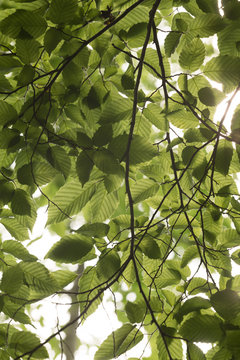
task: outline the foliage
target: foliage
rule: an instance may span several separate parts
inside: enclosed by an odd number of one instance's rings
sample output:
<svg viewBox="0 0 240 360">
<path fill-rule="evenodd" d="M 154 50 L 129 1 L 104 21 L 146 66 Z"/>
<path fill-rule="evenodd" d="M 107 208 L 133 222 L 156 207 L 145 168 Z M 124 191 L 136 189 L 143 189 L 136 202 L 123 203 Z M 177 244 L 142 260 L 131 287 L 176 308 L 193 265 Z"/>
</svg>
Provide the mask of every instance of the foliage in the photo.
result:
<svg viewBox="0 0 240 360">
<path fill-rule="evenodd" d="M 106 291 L 123 292 L 123 286 L 136 294 L 136 302 L 127 301 L 125 295 L 120 308 L 115 304 L 116 313 L 124 324 L 107 337 L 95 354 L 95 360 L 115 359 L 146 338 L 152 350 L 151 359 L 239 359 L 240 310 L 239 277 L 232 273 L 233 262 L 239 265 L 240 213 L 239 193 L 236 183 L 240 165 L 240 128 L 239 107 L 235 110 L 230 131 L 224 125 L 230 107 L 240 87 L 240 3 L 236 0 L 222 0 L 220 8 L 217 0 L 83 0 L 37 0 L 33 1 L 5 0 L 0 3 L 0 220 L 9 237 L 1 242 L 1 263 L 0 305 L 2 318 L 0 329 L 0 351 L 2 359 L 49 359 L 45 345 L 50 344 L 57 355 L 55 338 L 68 328 L 84 320 L 97 309 Z M 58 292 L 69 293 L 63 289 L 77 277 L 67 268 L 68 264 L 84 264 L 77 291 L 80 314 L 42 340 L 31 326 L 31 310 L 35 304 Z M 60 270 L 53 270 L 43 261 L 28 251 L 28 241 L 37 217 L 37 209 L 47 205 L 48 213 L 47 227 L 62 236 L 46 254 L 45 258 L 56 262 Z M 231 93 L 224 113 L 214 122 L 215 107 Z M 198 342 L 210 343 L 214 347 L 205 354 L 198 346 Z M 73 226 L 73 220 L 81 213 L 85 220 L 84 224 Z M 215 38 L 218 45 L 212 45 Z"/>
</svg>

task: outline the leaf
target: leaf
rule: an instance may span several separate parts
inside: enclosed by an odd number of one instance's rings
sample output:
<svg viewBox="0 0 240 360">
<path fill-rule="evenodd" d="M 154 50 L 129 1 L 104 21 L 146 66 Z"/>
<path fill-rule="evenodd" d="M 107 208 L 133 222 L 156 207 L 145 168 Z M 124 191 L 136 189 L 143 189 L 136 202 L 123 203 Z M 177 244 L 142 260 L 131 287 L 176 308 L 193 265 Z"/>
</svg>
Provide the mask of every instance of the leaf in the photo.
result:
<svg viewBox="0 0 240 360">
<path fill-rule="evenodd" d="M 191 42 L 187 42 L 183 49 L 182 50 L 179 57 L 179 63 L 182 68 L 185 69 L 192 71 L 196 71 L 202 64 L 204 60 L 205 56 L 205 48 L 203 42 L 198 37 L 197 39 L 193 39 Z"/>
<path fill-rule="evenodd" d="M 196 2 L 200 9 L 206 13 L 217 13 L 219 12 L 218 8 L 218 4 L 217 0 L 207 1 L 209 0 L 196 0 Z"/>
<path fill-rule="evenodd" d="M 102 171 L 107 174 L 117 174 L 123 172 L 123 168 L 120 165 L 118 161 L 114 156 L 109 150 L 102 148 L 104 149 L 100 149 L 94 153 L 93 158 L 93 160 L 96 166 Z"/>
<path fill-rule="evenodd" d="M 133 138 L 131 145 L 130 152 L 130 163 L 135 165 L 136 164 L 148 161 L 158 154 L 157 150 L 154 146 L 141 136 L 135 135 Z M 120 136 L 113 138 L 113 139 L 109 145 L 108 149 L 121 161 L 124 159 L 125 160 L 126 145 L 128 139 L 127 135 L 120 135 Z"/>
<path fill-rule="evenodd" d="M 35 350 L 31 355 L 31 357 L 38 359 L 44 359 L 48 358 L 48 353 L 44 346 L 38 346 L 40 345 L 40 341 L 36 335 L 28 331 L 18 331 L 14 333 L 13 334 L 10 339 L 9 344 L 10 349 L 12 350 L 13 356 L 20 355 L 21 355 L 26 352 L 30 352 L 34 349 L 36 348 L 36 352 Z"/>
<path fill-rule="evenodd" d="M 4 125 L 14 123 L 17 119 L 17 112 L 13 106 L 6 101 L 0 100 L 0 125 Z"/>
<path fill-rule="evenodd" d="M 69 157 L 63 147 L 57 146 L 53 146 L 55 147 L 49 147 L 47 153 L 47 159 L 52 166 L 58 170 L 63 174 L 65 178 L 67 178 L 70 172 L 71 166 L 71 162 Z"/>
<path fill-rule="evenodd" d="M 212 59 L 205 65 L 204 70 L 204 74 L 212 80 L 222 83 L 226 86 L 232 87 L 237 85 L 239 83 L 240 79 L 240 59 L 229 55 L 221 56 L 222 55 L 215 57 Z"/>
<path fill-rule="evenodd" d="M 155 195 L 159 188 L 159 186 L 155 181 L 148 179 L 141 179 L 132 185 L 132 191 L 131 189 L 132 194 L 132 198 L 134 203 L 142 202 L 143 201 Z"/>
<path fill-rule="evenodd" d="M 88 211 L 89 215 L 87 219 L 92 222 L 100 222 L 110 218 L 118 206 L 119 202 L 118 196 L 116 192 L 107 193 L 107 192 L 103 183 L 102 183 L 98 186 L 97 190 L 89 203 Z"/>
<path fill-rule="evenodd" d="M 99 146 L 103 146 L 107 144 L 111 141 L 113 134 L 112 125 L 110 124 L 106 124 L 108 125 L 102 125 L 95 133 L 93 137 L 93 141 L 94 145 Z"/>
<path fill-rule="evenodd" d="M 98 238 L 103 237 L 107 235 L 109 230 L 109 225 L 104 223 L 94 223 L 90 224 L 88 223 L 81 226 L 81 227 L 76 230 L 75 231 L 80 234 L 87 235 L 85 236 L 100 237 Z"/>
<path fill-rule="evenodd" d="M 204 14 L 197 16 L 193 18 L 189 27 L 189 33 L 193 36 L 198 37 L 208 37 L 215 34 L 216 33 L 223 29 L 225 25 L 222 18 L 219 14 L 213 14 L 207 13 L 209 14 Z"/>
<path fill-rule="evenodd" d="M 77 275 L 76 273 L 68 270 L 58 270 L 51 273 L 53 279 L 58 283 L 59 287 L 59 288 L 63 288 L 68 285 L 76 279 Z"/>
<path fill-rule="evenodd" d="M 198 93 L 199 98 L 202 103 L 207 106 L 215 106 L 219 103 L 224 99 L 224 94 L 218 90 L 214 88 L 206 87 L 202 88 L 201 88 Z"/>
<path fill-rule="evenodd" d="M 10 234 L 15 238 L 20 241 L 21 241 L 25 240 L 29 238 L 28 230 L 27 227 L 22 225 L 17 219 L 13 218 L 3 218 L 2 217 L 1 222 Z"/>
<path fill-rule="evenodd" d="M 208 315 L 196 315 L 188 319 L 184 322 L 180 329 L 180 333 L 182 336 L 190 341 L 197 342 L 207 342 L 205 343 L 220 341 L 223 336 L 223 332 L 221 328 L 221 322 L 216 316 Z"/>
<path fill-rule="evenodd" d="M 2 251 L 13 255 L 19 259 L 23 260 L 24 261 L 36 261 L 37 259 L 37 257 L 29 253 L 27 249 L 20 243 L 18 241 L 12 240 L 5 240 L 2 245 Z"/>
<path fill-rule="evenodd" d="M 188 342 L 187 347 L 187 360 L 205 360 L 206 358 L 203 352 L 199 347 L 192 343 Z"/>
<path fill-rule="evenodd" d="M 97 274 L 99 278 L 105 281 L 109 280 L 109 279 L 119 271 L 121 262 L 120 263 L 120 258 L 117 252 L 112 249 L 108 249 L 102 253 L 99 258 L 96 268 Z"/>
<path fill-rule="evenodd" d="M 49 12 L 48 16 L 51 21 L 56 24 L 66 24 L 71 22 L 76 12 L 78 7 L 78 4 L 77 0 L 52 0 L 52 1 L 49 8 Z"/>
<path fill-rule="evenodd" d="M 217 313 L 226 320 L 228 321 L 233 319 L 237 317 L 237 316 L 240 312 L 240 298 L 236 292 L 229 289 L 224 289 L 226 290 L 219 291 L 212 295 L 211 297 L 211 301 L 212 305 Z"/>
<path fill-rule="evenodd" d="M 190 299 L 186 300 L 177 312 L 175 316 L 178 321 L 181 322 L 183 318 L 183 316 L 192 312 L 203 309 L 207 309 L 211 307 L 211 302 L 207 299 L 197 296 Z"/>
<path fill-rule="evenodd" d="M 169 57 L 174 53 L 178 45 L 182 34 L 179 32 L 177 32 L 173 31 L 175 32 L 170 32 L 166 37 L 164 43 L 164 47 L 166 56 Z"/>
<path fill-rule="evenodd" d="M 115 331 L 101 344 L 94 357 L 94 360 L 109 360 L 115 357 L 117 357 L 124 353 L 133 347 L 142 340 L 143 334 L 134 326 L 130 324 L 124 324 L 122 327 Z"/>
<path fill-rule="evenodd" d="M 145 237 L 140 243 L 140 248 L 145 255 L 152 259 L 159 259 L 161 256 L 160 250 L 158 245 L 156 241 L 153 239 L 149 237 Z"/>
<path fill-rule="evenodd" d="M 8 56 L 6 57 L 0 56 L 0 72 L 7 74 L 13 70 L 18 67 L 21 67 L 21 63 L 16 58 L 12 56 Z"/>
<path fill-rule="evenodd" d="M 70 235 L 66 235 L 53 245 L 44 258 L 49 258 L 54 261 L 66 263 L 73 263 L 81 260 L 81 258 L 85 256 L 93 247 L 93 243 L 90 238 L 79 234 L 74 234 Z"/>
<path fill-rule="evenodd" d="M 24 86 L 28 85 L 33 81 L 35 73 L 35 68 L 30 65 L 24 65 L 24 66 L 21 71 L 18 77 L 18 81 L 17 85 L 20 86 Z M 24 55 L 25 57 L 25 54 Z"/>
<path fill-rule="evenodd" d="M 80 212 L 85 205 L 89 202 L 95 192 L 95 184 L 91 183 L 83 189 L 79 186 L 79 182 L 75 180 L 71 180 L 71 181 L 65 184 L 57 193 L 53 200 L 58 206 L 60 208 L 56 208 L 56 206 L 52 205 L 49 210 L 48 214 L 48 218 L 47 225 L 60 222 L 66 219 L 66 218 Z"/>
<path fill-rule="evenodd" d="M 54 49 L 55 49 L 62 39 L 62 36 L 61 31 L 55 28 L 51 28 L 45 33 L 44 38 L 44 46 L 49 55 L 51 54 Z"/>
<path fill-rule="evenodd" d="M 2 33 L 13 38 L 20 37 L 21 33 L 23 34 L 25 31 L 25 37 L 32 38 L 30 37 L 36 38 L 40 37 L 46 30 L 47 24 L 44 18 L 39 14 L 35 12 L 22 10 L 17 10 L 16 12 L 10 15 L 3 20 L 0 25 L 0 29 Z"/>
<path fill-rule="evenodd" d="M 49 272 L 46 267 L 38 262 L 20 262 L 19 265 L 24 274 L 25 279 L 28 286 L 32 288 L 36 293 L 33 298 L 39 298 L 41 295 L 46 296 L 52 294 L 58 290 L 59 290 L 59 288 L 57 282 L 52 278 L 50 273 Z"/>
<path fill-rule="evenodd" d="M 14 214 L 21 215 L 26 215 L 31 216 L 31 208 L 30 199 L 28 195 L 24 190 L 20 189 L 16 189 L 12 198 L 11 203 L 11 207 Z"/>
<path fill-rule="evenodd" d="M 130 302 L 129 301 L 126 303 L 125 310 L 128 318 L 131 323 L 141 323 L 143 320 L 146 313 L 146 306 L 144 303 Z"/>
<path fill-rule="evenodd" d="M 19 290 L 19 289 L 23 284 L 23 273 L 18 265 L 14 266 L 12 266 L 5 271 L 4 270 L 0 286 L 2 291 L 8 294 L 13 294 Z"/>
<path fill-rule="evenodd" d="M 80 309 L 81 313 L 84 312 L 84 316 L 86 317 L 93 313 L 98 307 L 101 302 L 102 296 L 100 295 L 98 296 L 101 282 L 99 280 L 96 273 L 96 267 L 93 267 L 87 266 L 79 280 L 79 289 L 78 300 L 80 304 Z M 86 313 L 86 306 L 91 305 L 87 311 Z"/>
<path fill-rule="evenodd" d="M 229 168 L 232 158 L 233 154 L 233 150 L 232 146 L 230 142 L 226 140 L 220 140 L 217 149 L 215 163 L 215 169 L 221 173 L 221 174 L 226 175 L 228 174 Z M 224 157 L 224 162 L 223 160 Z"/>
<path fill-rule="evenodd" d="M 39 53 L 41 45 L 39 42 L 33 39 L 17 39 L 16 42 L 16 53 L 17 55 L 21 60 L 24 64 L 29 64 L 37 61 L 38 57 L 39 57 Z"/>
<path fill-rule="evenodd" d="M 92 158 L 92 151 L 89 151 L 85 150 L 87 151 L 82 151 L 79 155 L 77 159 L 76 166 L 76 170 L 80 183 L 81 181 L 82 186 L 87 182 L 88 182 L 92 169 L 94 164 Z"/>
</svg>

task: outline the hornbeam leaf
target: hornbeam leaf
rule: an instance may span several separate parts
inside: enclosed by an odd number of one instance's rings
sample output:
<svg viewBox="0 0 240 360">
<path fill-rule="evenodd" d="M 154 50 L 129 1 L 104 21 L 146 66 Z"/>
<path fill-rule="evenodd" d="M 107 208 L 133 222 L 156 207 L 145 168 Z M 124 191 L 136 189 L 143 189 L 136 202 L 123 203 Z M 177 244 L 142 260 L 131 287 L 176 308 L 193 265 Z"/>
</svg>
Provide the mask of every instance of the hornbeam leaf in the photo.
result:
<svg viewBox="0 0 240 360">
<path fill-rule="evenodd" d="M 220 340 L 224 336 L 223 331 L 221 327 L 221 320 L 215 316 L 209 315 L 196 315 L 188 319 L 184 322 L 180 329 L 180 334 L 185 338 L 190 341 L 197 342 L 215 342 Z"/>
<path fill-rule="evenodd" d="M 2 251 L 13 255 L 17 258 L 26 261 L 36 261 L 37 259 L 37 257 L 29 253 L 27 249 L 20 243 L 18 241 L 12 240 L 5 240 L 2 245 Z"/>
<path fill-rule="evenodd" d="M 14 214 L 21 215 L 27 215 L 31 216 L 31 207 L 30 198 L 26 192 L 24 190 L 20 189 L 16 189 L 14 193 L 13 197 L 11 201 L 11 207 Z"/>
<path fill-rule="evenodd" d="M 142 201 L 151 197 L 155 195 L 159 188 L 159 185 L 154 181 L 150 179 L 140 179 L 140 180 L 132 184 L 132 198 L 134 203 L 142 202 Z"/>
<path fill-rule="evenodd" d="M 11 356 L 15 357 L 17 355 L 22 355 L 22 352 L 23 353 L 31 351 L 36 348 L 36 351 L 33 352 L 31 356 L 33 358 L 40 359 L 44 359 L 48 358 L 48 353 L 46 349 L 42 345 L 40 348 L 40 341 L 36 335 L 28 331 L 17 331 L 12 335 L 9 341 L 10 352 L 12 350 L 13 355 Z"/>
<path fill-rule="evenodd" d="M 48 220 L 47 224 L 57 223 L 63 221 L 69 216 L 76 214 L 81 211 L 83 207 L 87 204 L 92 197 L 95 192 L 96 188 L 95 183 L 90 183 L 82 189 L 78 181 L 73 180 L 67 183 L 58 191 L 56 195 L 53 199 L 53 202 L 57 204 L 59 208 L 58 208 L 52 204 L 50 207 L 48 214 Z"/>
<path fill-rule="evenodd" d="M 236 292 L 232 290 L 228 289 L 224 289 L 226 290 L 219 291 L 212 295 L 211 297 L 211 301 L 212 305 L 218 314 L 226 320 L 230 320 L 235 318 L 240 312 L 240 298 Z"/>
<path fill-rule="evenodd" d="M 186 42 L 186 44 L 182 50 L 179 57 L 179 64 L 180 64 L 182 68 L 192 71 L 196 71 L 202 64 L 204 60 L 205 56 L 205 48 L 203 43 L 200 38 L 195 38 L 197 39 L 194 39 L 190 42 Z"/>
<path fill-rule="evenodd" d="M 48 13 L 49 18 L 53 23 L 58 24 L 65 24 L 71 22 L 71 21 L 75 14 L 77 10 L 78 6 L 78 1 L 76 0 L 52 0 L 49 9 L 49 15 Z"/>
<path fill-rule="evenodd" d="M 206 358 L 204 354 L 200 348 L 194 344 L 190 342 L 188 342 L 187 347 L 187 360 L 206 360 Z M 224 360 L 226 360 L 225 357 Z"/>
<path fill-rule="evenodd" d="M 227 175 L 232 158 L 233 154 L 233 148 L 230 142 L 226 140 L 220 140 L 217 149 L 215 163 L 215 169 L 224 175 Z M 224 162 L 223 160 L 224 158 Z"/>
<path fill-rule="evenodd" d="M 170 32 L 166 37 L 164 43 L 164 47 L 166 56 L 169 57 L 174 53 L 178 45 L 182 34 L 179 32 L 173 31 L 175 32 Z"/>
<path fill-rule="evenodd" d="M 38 58 L 41 45 L 39 42 L 33 39 L 17 39 L 16 42 L 16 53 L 17 55 L 23 63 L 28 64 L 35 62 Z"/>
<path fill-rule="evenodd" d="M 0 100 L 0 125 L 10 124 L 11 123 L 17 120 L 17 112 L 14 107 L 5 100 Z"/>
<path fill-rule="evenodd" d="M 19 290 L 19 289 L 23 284 L 23 273 L 19 265 L 15 265 L 17 266 L 12 266 L 5 271 L 4 270 L 3 274 L 0 287 L 2 291 L 12 294 Z"/>
<path fill-rule="evenodd" d="M 92 170 L 94 164 L 92 159 L 91 157 L 92 151 L 82 151 L 79 155 L 77 159 L 76 166 L 76 170 L 80 183 L 81 181 L 82 186 L 89 180 L 90 174 Z"/>
<path fill-rule="evenodd" d="M 94 360 L 109 360 L 117 357 L 133 347 L 142 340 L 143 334 L 134 326 L 130 324 L 124 324 L 122 327 L 115 331 L 101 344 L 94 357 Z"/>
<path fill-rule="evenodd" d="M 84 318 L 85 318 L 94 312 L 98 307 L 101 302 L 102 297 L 101 295 L 97 296 L 101 283 L 96 273 L 96 267 L 93 267 L 87 266 L 79 280 L 79 291 L 78 300 L 80 304 L 80 308 L 81 314 L 84 310 Z M 91 303 L 91 305 L 86 312 L 86 307 L 90 305 Z M 92 301 L 95 297 L 97 298 L 93 301 Z"/>
<path fill-rule="evenodd" d="M 222 55 L 215 57 L 212 59 L 205 65 L 204 70 L 204 74 L 212 80 L 222 83 L 227 86 L 231 87 L 235 86 L 239 83 L 240 79 L 240 58 L 229 56 L 231 55 L 227 55 L 221 56 Z"/>
<path fill-rule="evenodd" d="M 87 253 L 91 251 L 93 244 L 91 238 L 78 234 L 74 234 L 72 235 L 68 235 L 62 238 L 56 243 L 53 245 L 44 258 L 49 258 L 55 261 L 63 263 L 72 263 L 80 261 Z"/>
</svg>

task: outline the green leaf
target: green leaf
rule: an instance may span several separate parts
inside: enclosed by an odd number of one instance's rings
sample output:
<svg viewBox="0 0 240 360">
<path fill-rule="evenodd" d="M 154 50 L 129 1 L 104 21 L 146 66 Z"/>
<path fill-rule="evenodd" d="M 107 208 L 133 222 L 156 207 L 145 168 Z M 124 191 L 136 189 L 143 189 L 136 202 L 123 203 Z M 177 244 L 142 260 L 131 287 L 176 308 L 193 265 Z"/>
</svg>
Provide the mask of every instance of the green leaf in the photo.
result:
<svg viewBox="0 0 240 360">
<path fill-rule="evenodd" d="M 24 66 L 20 73 L 18 77 L 18 81 L 17 85 L 20 86 L 24 86 L 28 85 L 33 81 L 35 73 L 35 69 L 32 66 L 28 65 L 24 65 Z M 24 55 L 25 57 L 25 54 Z"/>
<path fill-rule="evenodd" d="M 188 319 L 184 322 L 180 329 L 180 333 L 182 336 L 190 341 L 197 342 L 205 342 L 209 343 L 213 342 L 220 341 L 223 336 L 223 332 L 221 328 L 221 321 L 216 316 L 208 315 L 196 315 Z"/>
<path fill-rule="evenodd" d="M 44 18 L 39 14 L 35 12 L 22 10 L 17 10 L 16 12 L 10 15 L 3 20 L 0 25 L 0 29 L 2 33 L 13 38 L 22 37 L 25 35 L 25 37 L 32 38 L 30 37 L 36 38 L 40 37 L 46 30 L 47 24 Z"/>
<path fill-rule="evenodd" d="M 78 7 L 78 3 L 77 0 L 52 0 L 52 1 L 49 8 L 49 12 L 48 16 L 51 21 L 56 24 L 62 24 L 71 23 L 72 20 L 76 12 Z"/>
<path fill-rule="evenodd" d="M 17 266 L 12 266 L 5 271 L 4 270 L 0 286 L 2 291 L 8 294 L 13 294 L 19 290 L 19 289 L 23 284 L 23 273 L 20 268 L 19 265 L 15 265 Z"/>
<path fill-rule="evenodd" d="M 85 150 L 87 151 L 82 151 L 79 155 L 77 159 L 76 166 L 76 170 L 80 183 L 81 181 L 82 186 L 87 182 L 88 182 L 92 169 L 94 164 L 92 158 L 92 151 L 89 151 Z"/>
<path fill-rule="evenodd" d="M 175 32 L 170 32 L 166 37 L 164 43 L 164 47 L 166 56 L 169 57 L 174 53 L 178 45 L 182 34 L 179 32 L 173 31 Z"/>
<path fill-rule="evenodd" d="M 129 302 L 129 301 L 126 303 L 125 310 L 128 318 L 131 323 L 141 323 L 143 320 L 146 313 L 146 306 L 144 303 L 138 302 L 140 303 L 134 302 Z"/>
<path fill-rule="evenodd" d="M 52 294 L 58 290 L 59 290 L 59 287 L 57 283 L 51 275 L 45 266 L 37 262 L 21 262 L 19 265 L 24 274 L 25 280 L 27 284 L 31 289 L 33 298 L 39 298 L 42 296 L 40 295 L 46 296 Z"/>
<path fill-rule="evenodd" d="M 153 239 L 149 237 L 144 237 L 142 241 L 140 243 L 140 248 L 145 255 L 152 259 L 159 259 L 161 254 L 160 251 L 159 247 L 156 241 Z"/>
<path fill-rule="evenodd" d="M 199 8 L 206 13 L 217 13 L 219 12 L 218 7 L 218 1 L 216 0 L 207 1 L 209 0 L 196 0 L 196 2 Z"/>
<path fill-rule="evenodd" d="M 221 173 L 221 174 L 226 175 L 228 174 L 229 168 L 232 158 L 233 154 L 233 150 L 232 146 L 230 142 L 226 140 L 220 140 L 217 149 L 215 163 L 215 169 Z M 224 162 L 223 160 L 224 158 Z"/>
<path fill-rule="evenodd" d="M 96 267 L 93 267 L 87 266 L 79 280 L 79 289 L 78 300 L 80 303 L 80 308 L 81 314 L 84 310 L 84 316 L 86 317 L 93 313 L 98 307 L 101 302 L 102 296 L 97 296 L 98 294 L 98 290 L 100 289 L 100 285 L 101 283 L 97 276 L 96 271 Z M 91 305 L 87 311 L 87 314 L 86 311 L 86 307 L 88 306 Z"/>
<path fill-rule="evenodd" d="M 39 53 L 41 45 L 39 42 L 33 39 L 17 39 L 16 42 L 16 53 L 17 55 L 24 64 L 29 64 L 37 61 L 38 57 L 39 57 Z"/>
<path fill-rule="evenodd" d="M 21 241 L 25 240 L 29 238 L 29 235 L 27 227 L 20 223 L 17 219 L 13 218 L 4 218 L 0 220 L 2 221 L 1 222 L 9 233 L 15 238 L 20 241 Z"/>
<path fill-rule="evenodd" d="M 192 312 L 203 309 L 207 309 L 211 307 L 211 302 L 207 299 L 205 299 L 201 297 L 195 296 L 197 297 L 194 297 L 185 301 L 181 307 L 177 312 L 175 316 L 179 322 L 181 322 L 183 318 L 183 316 L 191 312 Z"/>
<path fill-rule="evenodd" d="M 94 357 L 94 360 L 109 360 L 115 357 L 117 357 L 124 353 L 133 347 L 142 340 L 143 334 L 134 326 L 130 324 L 124 324 L 122 327 L 115 331 L 101 344 Z"/>
<path fill-rule="evenodd" d="M 75 230 L 77 233 L 82 234 L 87 236 L 96 237 L 103 237 L 107 235 L 109 230 L 109 225 L 104 223 L 96 223 L 88 224 L 89 223 L 82 225 L 79 229 Z"/>
<path fill-rule="evenodd" d="M 51 273 L 53 279 L 58 283 L 59 287 L 59 288 L 63 288 L 72 282 L 76 279 L 77 275 L 76 273 L 69 270 L 58 270 Z"/>
<path fill-rule="evenodd" d="M 236 292 L 229 289 L 224 289 L 226 290 L 216 292 L 216 293 L 211 296 L 211 301 L 212 305 L 218 314 L 226 320 L 231 320 L 237 317 L 237 316 L 240 312 L 240 298 Z"/>
<path fill-rule="evenodd" d="M 232 87 L 237 85 L 239 83 L 240 79 L 240 59 L 229 55 L 221 56 L 222 55 L 215 57 L 212 59 L 205 65 L 204 70 L 204 74 L 212 80 L 222 83 L 226 86 Z"/>
<path fill-rule="evenodd" d="M 207 106 L 215 106 L 219 103 L 224 99 L 224 94 L 220 91 L 214 88 L 206 87 L 202 88 L 201 88 L 198 93 L 199 98 L 202 103 Z"/>
<path fill-rule="evenodd" d="M 26 192 L 24 190 L 20 189 L 16 189 L 12 198 L 11 203 L 11 207 L 14 214 L 21 215 L 26 215 L 31 216 L 31 207 L 30 198 Z"/>
<path fill-rule="evenodd" d="M 159 188 L 159 186 L 155 181 L 148 179 L 142 179 L 132 184 L 132 191 L 131 189 L 132 194 L 132 198 L 134 203 L 142 202 L 143 201 L 155 195 Z"/>
<path fill-rule="evenodd" d="M 112 216 L 118 205 L 119 201 L 117 193 L 115 192 L 108 193 L 105 188 L 104 184 L 102 183 L 98 186 L 97 190 L 89 203 L 87 220 L 93 222 L 104 221 Z"/>
<path fill-rule="evenodd" d="M 54 49 L 55 49 L 62 39 L 62 35 L 61 31 L 56 29 L 57 28 L 51 28 L 45 33 L 44 38 L 44 46 L 49 55 L 51 54 Z"/>
<path fill-rule="evenodd" d="M 109 143 L 112 138 L 113 134 L 112 126 L 111 124 L 107 124 L 100 127 L 99 128 L 95 133 L 93 137 L 93 141 L 94 145 L 99 146 L 103 146 Z"/>
<path fill-rule="evenodd" d="M 205 360 L 206 358 L 203 352 L 199 347 L 192 343 L 188 342 L 187 347 L 187 360 Z"/>
<path fill-rule="evenodd" d="M 114 156 L 109 150 L 102 148 L 104 149 L 100 149 L 94 153 L 93 158 L 93 160 L 96 166 L 102 171 L 107 174 L 117 174 L 122 172 L 123 170 L 118 161 Z"/>
<path fill-rule="evenodd" d="M 17 112 L 13 106 L 6 101 L 0 100 L 0 125 L 10 124 L 16 121 L 17 119 Z"/>
<path fill-rule="evenodd" d="M 21 65 L 20 61 L 15 58 L 16 57 L 10 56 L 0 56 L 0 72 L 7 74 L 13 70 L 18 67 L 21 67 Z"/>
<path fill-rule="evenodd" d="M 40 341 L 36 335 L 28 331 L 18 331 L 12 334 L 9 342 L 9 346 L 11 350 L 14 355 L 12 356 L 20 355 L 24 354 L 23 353 L 31 351 L 36 348 L 36 352 L 35 350 L 31 355 L 31 357 L 38 359 L 44 359 L 48 358 L 48 353 L 44 346 L 38 346 L 40 345 Z"/>
<path fill-rule="evenodd" d="M 223 18 L 218 14 L 213 14 L 207 13 L 209 14 L 204 14 L 197 16 L 194 18 L 192 20 L 188 30 L 191 35 L 191 36 L 200 37 L 208 37 L 213 35 L 223 29 L 225 25 L 223 21 Z"/>
<path fill-rule="evenodd" d="M 47 159 L 51 165 L 63 174 L 65 178 L 67 178 L 70 172 L 71 166 L 71 162 L 69 157 L 63 147 L 57 146 L 53 146 L 55 147 L 49 147 L 47 153 Z"/>
<path fill-rule="evenodd" d="M 95 183 L 91 183 L 86 186 L 82 189 L 79 185 L 79 182 L 75 180 L 70 180 L 72 181 L 66 183 L 57 193 L 53 200 L 57 204 L 59 208 L 52 204 L 50 207 L 48 214 L 48 220 L 47 224 L 57 223 L 66 220 L 67 216 L 71 216 L 80 212 L 85 205 L 89 202 L 95 192 Z"/>
<path fill-rule="evenodd" d="M 102 253 L 99 258 L 96 268 L 97 274 L 100 279 L 105 280 L 103 281 L 108 280 L 115 274 L 119 271 L 121 262 L 120 263 L 120 258 L 117 252 L 112 249 L 108 249 Z"/>
<path fill-rule="evenodd" d="M 205 56 L 205 48 L 203 43 L 200 38 L 196 38 L 191 41 L 192 42 L 187 42 L 183 49 L 182 50 L 179 57 L 179 63 L 183 69 L 186 69 L 190 71 L 196 71 L 202 64 L 204 60 Z"/>
<path fill-rule="evenodd" d="M 65 263 L 72 263 L 80 261 L 92 248 L 93 244 L 92 240 L 88 237 L 78 234 L 71 235 L 66 235 L 53 245 L 44 258 L 49 258 L 55 261 Z"/>
<path fill-rule="evenodd" d="M 19 259 L 23 260 L 24 261 L 36 261 L 37 259 L 37 257 L 29 253 L 27 249 L 20 243 L 18 241 L 12 240 L 5 240 L 2 245 L 2 251 L 13 255 Z"/>
<path fill-rule="evenodd" d="M 133 138 L 131 145 L 130 152 L 130 163 L 135 165 L 136 164 L 148 161 L 158 154 L 156 147 L 155 147 L 143 137 L 136 135 Z M 126 134 L 113 138 L 108 148 L 120 161 L 125 160 L 126 145 L 128 140 L 128 138 Z"/>
</svg>

